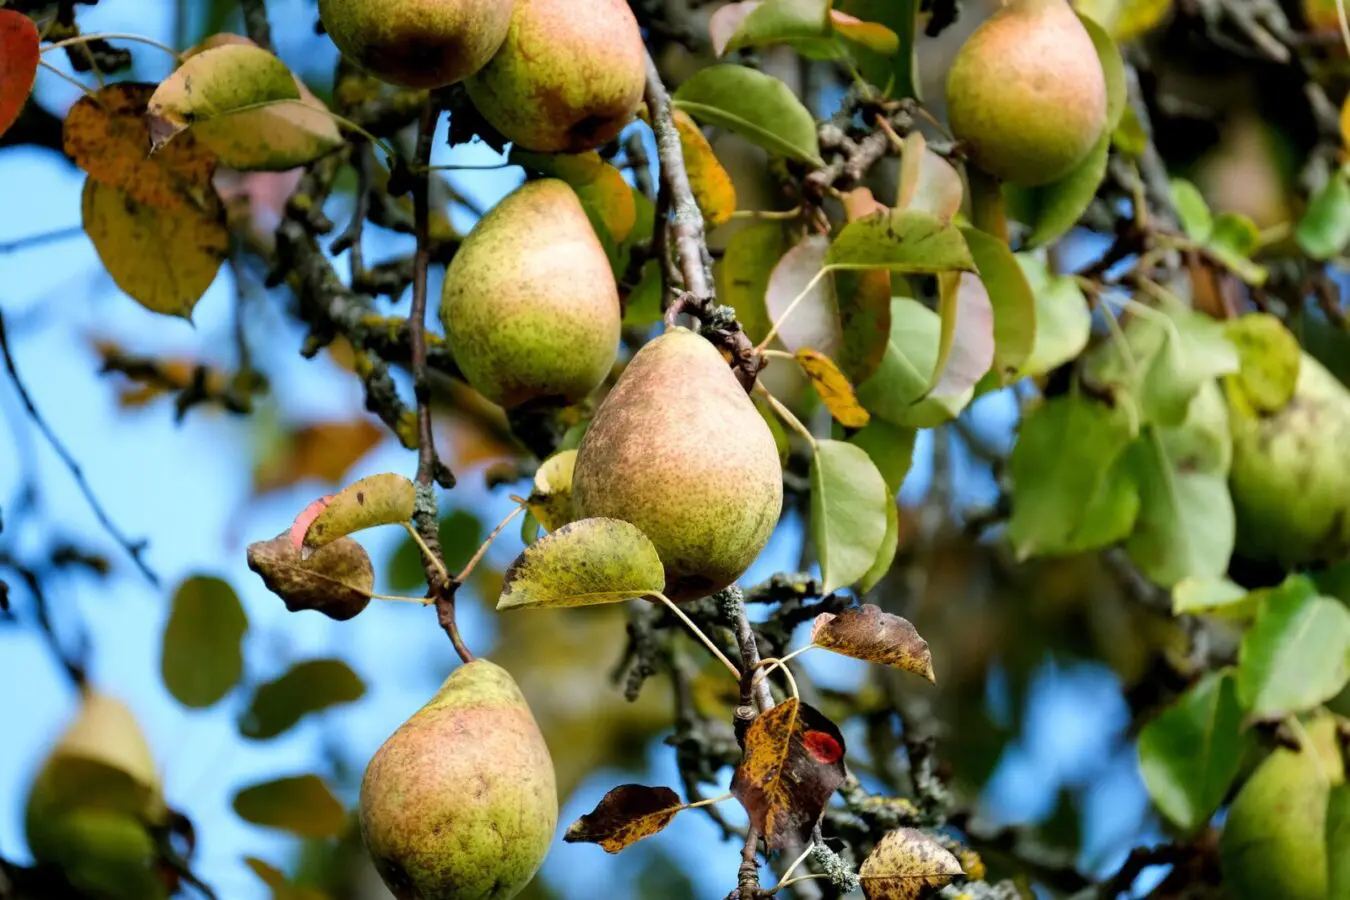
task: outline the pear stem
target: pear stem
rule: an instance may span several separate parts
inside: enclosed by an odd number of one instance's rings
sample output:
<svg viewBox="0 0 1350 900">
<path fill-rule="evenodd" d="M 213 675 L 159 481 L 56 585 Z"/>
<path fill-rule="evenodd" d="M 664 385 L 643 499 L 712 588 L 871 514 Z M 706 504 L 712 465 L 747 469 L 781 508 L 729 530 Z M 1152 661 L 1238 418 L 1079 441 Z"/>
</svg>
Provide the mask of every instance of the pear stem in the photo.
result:
<svg viewBox="0 0 1350 900">
<path fill-rule="evenodd" d="M 757 392 L 761 394 L 784 422 L 804 437 L 814 452 L 817 447 L 817 441 L 806 426 L 785 406 L 779 401 L 761 383 L 756 385 Z"/>
<path fill-rule="evenodd" d="M 659 591 L 652 595 L 665 604 L 711 652 L 719 661 L 723 663 L 738 681 L 741 679 L 741 672 L 722 652 L 700 628 L 672 601 Z"/>
<path fill-rule="evenodd" d="M 517 505 L 510 513 L 505 516 L 493 530 L 460 572 L 454 577 L 453 581 L 456 585 L 463 584 L 495 540 L 513 519 L 526 508 L 522 505 Z"/>
<path fill-rule="evenodd" d="M 42 49 L 42 53 L 99 40 L 120 40 L 137 42 L 157 48 L 166 52 L 176 59 L 180 59 L 180 53 L 172 47 L 147 37 L 132 33 L 109 32 L 78 35 L 49 45 Z"/>
<path fill-rule="evenodd" d="M 734 795 L 730 793 L 726 793 L 716 797 L 703 799 L 692 803 L 686 804 L 682 809 L 694 809 L 714 805 L 732 799 Z"/>
<path fill-rule="evenodd" d="M 763 671 L 756 672 L 752 682 L 752 686 L 769 677 L 777 669 L 782 668 L 793 687 L 793 695 L 797 697 L 796 683 L 786 665 L 789 661 L 819 646 L 815 644 L 809 644 L 780 658 L 769 658 L 762 660 L 757 668 L 763 667 Z"/>
<path fill-rule="evenodd" d="M 791 883 L 791 877 L 794 873 L 808 857 L 814 847 L 814 843 L 810 843 L 806 848 L 789 866 L 780 876 L 778 888 Z"/>
</svg>

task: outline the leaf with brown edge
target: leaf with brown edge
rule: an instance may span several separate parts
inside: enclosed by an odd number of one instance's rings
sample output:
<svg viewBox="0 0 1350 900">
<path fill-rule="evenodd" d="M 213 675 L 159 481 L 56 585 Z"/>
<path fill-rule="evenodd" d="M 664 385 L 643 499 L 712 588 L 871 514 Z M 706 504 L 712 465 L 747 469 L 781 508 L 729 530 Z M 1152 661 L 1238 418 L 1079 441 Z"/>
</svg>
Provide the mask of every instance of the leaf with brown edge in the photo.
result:
<svg viewBox="0 0 1350 900">
<path fill-rule="evenodd" d="M 625 521 L 594 516 L 570 523 L 527 546 L 507 570 L 497 605 L 498 611 L 521 608 L 554 608 L 616 603 L 659 593 L 665 586 L 664 568 L 654 545 L 640 529 Z"/>
<path fill-rule="evenodd" d="M 27 16 L 16 11 L 0 9 L 0 135 L 4 134 L 20 115 L 33 88 L 40 57 L 40 37 L 34 22 Z"/>
<path fill-rule="evenodd" d="M 536 471 L 533 489 L 527 501 L 528 508 L 546 531 L 554 531 L 574 520 L 575 516 L 572 500 L 572 479 L 577 450 L 571 449 L 558 452 L 544 461 Z"/>
<path fill-rule="evenodd" d="M 735 771 L 730 790 L 746 810 L 753 825 L 760 830 L 770 850 L 781 849 L 790 842 L 807 843 L 832 794 L 845 782 L 845 742 L 838 728 L 820 712 L 792 697 L 757 717 L 746 730 L 743 756 Z"/>
<path fill-rule="evenodd" d="M 677 793 L 668 787 L 652 787 L 636 784 L 623 784 L 609 791 L 592 812 L 582 816 L 567 829 L 563 841 L 571 843 L 585 842 L 598 844 L 609 853 L 617 853 L 634 843 L 659 832 L 669 825 L 677 813 L 685 808 Z"/>
<path fill-rule="evenodd" d="M 308 557 L 316 550 L 353 532 L 379 526 L 409 522 L 413 515 L 417 491 L 409 478 L 393 473 L 382 473 L 361 479 L 334 495 L 306 529 L 301 550 L 303 556 Z"/>
<path fill-rule="evenodd" d="M 849 381 L 830 358 L 810 348 L 801 348 L 795 354 L 797 361 L 812 383 L 831 415 L 842 425 L 848 428 L 863 428 L 870 420 L 870 415 L 860 404 Z"/>
<path fill-rule="evenodd" d="M 811 639 L 815 645 L 843 655 L 904 670 L 922 676 L 931 682 L 935 681 L 929 647 L 910 622 L 903 618 L 883 611 L 875 605 L 865 604 L 843 610 L 837 615 L 822 612 L 812 624 Z"/>
<path fill-rule="evenodd" d="M 716 156 L 710 144 L 698 125 L 688 114 L 676 109 L 672 115 L 680 138 L 683 156 L 694 196 L 709 230 L 728 222 L 736 208 L 737 198 L 735 187 L 730 177 Z"/>
<path fill-rule="evenodd" d="M 145 113 L 155 85 L 125 82 L 106 86 L 94 95 L 80 98 L 68 111 L 63 128 L 63 147 L 67 155 L 93 179 L 120 189 L 139 204 L 166 209 L 189 207 L 205 209 L 218 205 L 210 182 L 217 163 L 215 156 L 188 133 L 151 157 L 151 136 Z"/>
<path fill-rule="evenodd" d="M 869 900 L 918 900 L 927 888 L 940 887 L 952 878 L 965 874 L 959 861 L 933 838 L 919 830 L 911 828 L 900 828 L 886 834 L 859 868 L 859 876 L 864 895 Z"/>
<path fill-rule="evenodd" d="M 373 591 L 374 577 L 372 564 L 366 551 L 360 544 L 349 538 L 341 538 L 313 553 L 308 559 L 303 558 L 288 529 L 270 540 L 251 543 L 246 550 L 249 569 L 260 575 L 268 589 L 281 598 L 289 611 L 316 610 L 338 621 L 349 620 L 366 609 Z"/>
</svg>

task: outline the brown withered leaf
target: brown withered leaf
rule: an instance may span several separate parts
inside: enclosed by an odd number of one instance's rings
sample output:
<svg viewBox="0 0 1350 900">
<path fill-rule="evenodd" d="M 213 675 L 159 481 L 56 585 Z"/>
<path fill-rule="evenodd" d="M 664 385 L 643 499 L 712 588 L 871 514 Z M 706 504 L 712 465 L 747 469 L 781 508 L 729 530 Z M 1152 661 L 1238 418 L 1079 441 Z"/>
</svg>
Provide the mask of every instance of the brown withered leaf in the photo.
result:
<svg viewBox="0 0 1350 900">
<path fill-rule="evenodd" d="M 863 428 L 870 420 L 870 415 L 858 401 L 852 385 L 829 357 L 809 348 L 801 348 L 796 353 L 797 361 L 812 383 L 821 399 L 834 418 L 847 428 Z"/>
<path fill-rule="evenodd" d="M 838 615 L 823 612 L 813 621 L 811 639 L 814 644 L 837 653 L 869 662 L 890 666 L 922 676 L 931 682 L 935 681 L 930 653 L 927 643 L 907 619 L 883 611 L 872 603 L 842 610 Z"/>
<path fill-rule="evenodd" d="M 215 156 L 190 135 L 150 156 L 151 136 L 145 117 L 148 102 L 156 87 L 150 84 L 123 82 L 106 86 L 94 95 L 82 97 L 67 113 L 63 131 L 63 146 L 66 153 L 78 166 L 96 180 L 120 189 L 139 204 L 166 209 L 176 209 L 184 207 L 206 208 L 215 198 L 210 181 L 217 164 Z"/>
<path fill-rule="evenodd" d="M 316 610 L 338 621 L 345 621 L 357 615 L 368 605 L 374 582 L 373 568 L 368 554 L 360 544 L 349 538 L 342 538 L 320 549 L 307 559 L 302 559 L 288 529 L 270 540 L 251 543 L 246 550 L 249 568 L 261 576 L 268 589 L 283 599 L 288 610 L 295 612 L 308 609 Z"/>
<path fill-rule="evenodd" d="M 809 840 L 812 829 L 823 813 L 831 795 L 844 783 L 845 742 L 839 729 L 820 712 L 792 697 L 760 715 L 746 730 L 743 756 L 735 771 L 730 790 L 746 810 L 752 823 L 760 830 L 770 850 L 781 849 L 792 839 L 804 844 Z"/>
<path fill-rule="evenodd" d="M 668 787 L 652 787 L 636 784 L 625 784 L 616 787 L 606 794 L 594 810 L 575 821 L 566 831 L 563 841 L 571 843 L 584 842 L 597 844 L 610 853 L 617 853 L 639 840 L 653 835 L 664 829 L 684 807 L 677 793 Z"/>
<path fill-rule="evenodd" d="M 902 828 L 886 834 L 859 868 L 859 875 L 864 895 L 869 900 L 918 900 L 926 888 L 942 886 L 953 877 L 964 874 L 959 861 L 931 837 L 916 829 Z"/>
</svg>

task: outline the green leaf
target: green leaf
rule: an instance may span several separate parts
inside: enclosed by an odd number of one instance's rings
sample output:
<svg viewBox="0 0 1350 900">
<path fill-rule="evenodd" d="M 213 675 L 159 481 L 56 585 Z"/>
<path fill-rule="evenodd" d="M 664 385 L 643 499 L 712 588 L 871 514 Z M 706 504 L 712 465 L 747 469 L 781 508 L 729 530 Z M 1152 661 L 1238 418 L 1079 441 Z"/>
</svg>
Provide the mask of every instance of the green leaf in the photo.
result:
<svg viewBox="0 0 1350 900">
<path fill-rule="evenodd" d="M 1126 545 L 1127 552 L 1143 573 L 1160 586 L 1171 587 L 1186 577 L 1217 578 L 1227 570 L 1235 540 L 1235 515 L 1226 477 L 1221 473 L 1189 471 L 1180 466 L 1178 460 L 1172 456 L 1156 428 L 1147 425 L 1131 452 L 1131 468 L 1139 493 L 1139 509 L 1135 528 Z"/>
<path fill-rule="evenodd" d="M 896 503 L 893 498 L 886 504 L 886 529 L 882 544 L 872 566 L 857 584 L 860 594 L 867 594 L 888 574 L 897 554 L 899 545 L 899 515 Z"/>
<path fill-rule="evenodd" d="M 729 40 L 720 55 L 746 47 L 783 43 L 806 42 L 808 50 L 816 48 L 823 40 L 825 51 L 833 45 L 829 0 L 765 0 L 746 16 Z"/>
<path fill-rule="evenodd" d="M 1208 242 L 1213 232 L 1214 223 L 1209 207 L 1199 189 L 1192 182 L 1175 177 L 1171 182 L 1172 200 L 1184 232 L 1193 241 L 1203 244 Z"/>
<path fill-rule="evenodd" d="M 826 593 L 853 584 L 869 574 L 878 560 L 887 532 L 886 506 L 893 504 L 884 479 L 864 449 L 842 441 L 822 440 L 815 445 L 811 468 L 811 533 L 821 567 L 823 589 Z"/>
<path fill-rule="evenodd" d="M 990 369 L 994 356 L 993 312 L 987 292 L 978 277 L 969 273 L 945 273 L 939 277 L 939 309 L 940 325 L 938 354 L 926 393 L 947 396 L 971 390 Z"/>
<path fill-rule="evenodd" d="M 1327 850 L 1326 857 L 1329 863 L 1329 879 L 1328 900 L 1345 900 L 1350 897 L 1350 785 L 1343 784 L 1331 789 L 1328 800 L 1326 834 Z"/>
<path fill-rule="evenodd" d="M 1317 595 L 1314 584 L 1302 576 L 1292 576 L 1266 599 L 1251 629 L 1244 636 L 1239 652 L 1238 694 L 1252 719 L 1272 720 L 1314 708 L 1338 694 L 1350 679 L 1350 611 L 1340 602 Z"/>
<path fill-rule="evenodd" d="M 1138 741 L 1140 767 L 1144 782 L 1157 808 L 1180 830 L 1190 835 L 1206 825 L 1224 799 L 1237 773 L 1242 758 L 1250 743 L 1250 734 L 1242 732 L 1242 711 L 1237 699 L 1236 678 L 1231 670 L 1209 673 L 1142 729 Z"/>
<path fill-rule="evenodd" d="M 898 493 L 911 467 L 918 432 L 914 429 L 897 426 L 883 420 L 875 419 L 848 440 L 865 451 L 881 473 L 892 496 Z"/>
<path fill-rule="evenodd" d="M 289 882 L 285 873 L 264 861 L 255 857 L 245 857 L 244 862 L 271 891 L 271 900 L 327 900 L 327 895 L 315 888 L 305 885 L 296 885 Z"/>
<path fill-rule="evenodd" d="M 497 609 L 580 606 L 618 602 L 660 593 L 665 587 L 664 569 L 655 547 L 637 527 L 623 521 L 605 518 L 588 518 L 571 523 L 539 539 L 524 550 L 507 571 Z"/>
<path fill-rule="evenodd" d="M 1239 360 L 1239 374 L 1226 380 L 1230 389 L 1241 393 L 1242 400 L 1257 413 L 1273 414 L 1283 409 L 1293 398 L 1302 361 L 1302 348 L 1294 336 L 1276 316 L 1257 312 L 1226 323 L 1226 335 L 1236 348 Z"/>
<path fill-rule="evenodd" d="M 855 61 L 864 78 L 881 89 L 888 97 L 922 99 L 917 69 L 916 40 L 919 33 L 919 0 L 843 0 L 837 4 L 842 12 L 866 21 L 879 23 L 895 33 L 898 45 L 893 55 L 877 53 L 861 47 L 854 48 Z"/>
<path fill-rule="evenodd" d="M 439 541 L 447 567 L 452 571 L 457 571 L 467 563 L 483 540 L 484 528 L 478 517 L 464 508 L 456 508 L 441 517 L 438 528 Z M 410 535 L 404 535 L 390 557 L 386 575 L 390 590 L 403 592 L 417 589 L 425 584 L 425 575 L 420 548 Z"/>
<path fill-rule="evenodd" d="M 1139 494 L 1124 462 L 1124 454 L 1135 432 L 1135 423 L 1125 404 L 1119 402 L 1114 408 L 1076 393 L 1050 398 L 1024 418 L 1009 462 L 1014 488 L 1008 536 L 1021 560 L 1036 555 L 1060 555 L 1104 547 L 1128 536 L 1139 508 Z"/>
<path fill-rule="evenodd" d="M 1186 420 L 1179 426 L 1157 428 L 1164 452 L 1179 471 L 1226 476 L 1230 470 L 1233 451 L 1229 423 L 1229 410 L 1222 391 L 1215 381 L 1204 382 L 1191 402 Z"/>
<path fill-rule="evenodd" d="M 1126 80 L 1123 61 L 1115 40 L 1094 20 L 1080 12 L 1078 16 L 1092 42 L 1101 64 L 1106 85 L 1107 99 L 1107 122 L 1104 132 L 1109 135 L 1119 124 L 1126 108 L 1127 102 Z"/>
<path fill-rule="evenodd" d="M 1013 191 L 1005 186 L 1005 190 L 1018 196 L 1017 207 L 1026 210 L 1018 215 L 1031 229 L 1024 249 L 1047 245 L 1068 232 L 1090 206 L 1106 173 L 1111 138 L 1109 130 L 1101 136 L 1095 146 L 1075 169 L 1056 182 L 1037 188 Z"/>
<path fill-rule="evenodd" d="M 893 282 L 901 278 L 885 271 L 837 271 L 832 274 L 835 286 L 835 296 L 841 330 L 840 345 L 836 360 L 850 382 L 857 385 L 871 377 L 881 365 L 885 355 L 887 338 L 891 329 Z M 898 293 L 905 294 L 906 288 L 902 285 Z"/>
<path fill-rule="evenodd" d="M 758 343 L 767 335 L 772 324 L 766 305 L 766 293 L 770 277 L 778 262 L 790 247 L 782 223 L 766 221 L 753 223 L 738 230 L 728 239 L 723 256 L 717 268 L 719 296 L 735 310 L 745 332 L 752 342 Z M 659 268 L 655 268 L 657 283 L 659 289 Z"/>
<path fill-rule="evenodd" d="M 343 806 L 320 777 L 314 774 L 282 778 L 250 786 L 235 794 L 232 807 L 240 817 L 253 824 L 283 830 L 302 837 L 313 838 L 337 837 L 346 831 L 348 820 Z"/>
<path fill-rule="evenodd" d="M 347 663 L 336 659 L 318 659 L 298 663 L 277 679 L 258 686 L 247 710 L 240 721 L 239 731 L 244 737 L 256 740 L 266 740 L 282 734 L 297 724 L 307 715 L 320 712 L 333 706 L 355 702 L 365 694 L 365 685 Z"/>
<path fill-rule="evenodd" d="M 910 428 L 931 427 L 954 418 L 973 396 L 973 387 L 955 396 L 925 395 L 937 362 L 940 327 L 939 315 L 917 301 L 907 298 L 896 298 L 892 304 L 891 329 L 884 357 L 875 374 L 858 386 L 857 398 L 873 416 L 895 425 Z"/>
<path fill-rule="evenodd" d="M 571 488 L 577 450 L 563 450 L 552 455 L 541 464 L 535 473 L 533 489 L 527 501 L 529 510 L 547 531 L 556 530 L 574 519 Z"/>
<path fill-rule="evenodd" d="M 1248 216 L 1239 213 L 1225 212 L 1214 218 L 1212 233 L 1206 247 L 1208 253 L 1250 285 L 1262 285 L 1268 274 L 1265 268 L 1251 261 L 1249 257 L 1260 247 L 1260 230 Z"/>
<path fill-rule="evenodd" d="M 931 213 L 919 210 L 895 210 L 867 216 L 847 224 L 831 244 L 826 259 L 827 265 L 835 269 L 885 269 L 893 272 L 935 274 L 948 271 L 976 272 L 975 262 L 959 228 L 943 222 Z"/>
<path fill-rule="evenodd" d="M 1037 303 L 1022 267 L 1005 242 L 975 228 L 962 228 L 961 232 L 979 271 L 979 276 L 988 294 L 994 317 L 994 368 L 1005 382 L 1019 371 L 1031 354 L 1035 345 L 1037 328 Z"/>
<path fill-rule="evenodd" d="M 715 65 L 699 71 L 682 84 L 674 95 L 674 105 L 705 124 L 728 129 L 774 154 L 816 166 L 822 166 L 814 118 L 784 82 L 758 71 L 737 65 Z"/>
<path fill-rule="evenodd" d="M 1303 217 L 1296 226 L 1294 235 L 1299 247 L 1309 256 L 1317 260 L 1326 260 L 1339 255 L 1350 241 L 1350 179 L 1344 171 L 1337 171 L 1312 199 Z"/>
<path fill-rule="evenodd" d="M 1172 610 L 1174 615 L 1201 613 L 1216 613 L 1226 615 L 1241 615 L 1254 614 L 1258 604 L 1249 602 L 1253 595 L 1244 588 L 1225 578 L 1192 577 L 1183 578 L 1174 586 L 1172 592 Z"/>
<path fill-rule="evenodd" d="M 378 526 L 410 522 L 414 511 L 416 492 L 412 482 L 404 476 L 393 473 L 383 473 L 362 478 L 330 497 L 322 499 L 320 510 L 304 531 L 303 544 L 306 555 L 329 543 L 354 532 Z"/>
<path fill-rule="evenodd" d="M 1078 357 L 1086 346 L 1091 334 L 1091 312 L 1086 298 L 1077 282 L 1070 276 L 1052 276 L 1045 264 L 1028 254 L 1018 254 L 1017 259 L 1022 268 L 1035 300 L 1035 323 L 1033 347 L 1018 373 L 1018 377 L 1037 376 L 1048 372 Z"/>
<path fill-rule="evenodd" d="M 255 170 L 282 171 L 309 163 L 343 145 L 344 141 L 334 119 L 322 102 L 306 91 L 278 57 L 258 47 L 245 44 L 229 44 L 195 54 L 156 88 L 147 108 L 153 151 L 188 129 L 226 165 L 242 171 Z"/>
<path fill-rule="evenodd" d="M 179 702 L 191 708 L 205 708 L 222 699 L 239 681 L 243 670 L 242 641 L 248 629 L 248 619 L 236 593 L 229 583 L 215 577 L 195 576 L 183 582 L 176 591 L 172 603 L 172 610 L 163 635 L 161 674 L 166 687 Z"/>
</svg>

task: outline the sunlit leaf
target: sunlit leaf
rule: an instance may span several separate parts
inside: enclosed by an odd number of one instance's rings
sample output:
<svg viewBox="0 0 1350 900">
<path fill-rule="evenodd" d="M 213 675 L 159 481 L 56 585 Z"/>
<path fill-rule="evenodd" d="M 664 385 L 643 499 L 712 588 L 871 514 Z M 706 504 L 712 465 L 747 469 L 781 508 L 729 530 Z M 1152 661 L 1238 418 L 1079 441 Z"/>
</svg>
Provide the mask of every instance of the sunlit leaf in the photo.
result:
<svg viewBox="0 0 1350 900">
<path fill-rule="evenodd" d="M 305 531 L 302 551 L 305 555 L 351 533 L 373 527 L 409 522 L 413 515 L 417 492 L 412 483 L 404 476 L 393 473 L 381 473 L 358 480 L 331 497 Z"/>
<path fill-rule="evenodd" d="M 1246 601 L 1253 595 L 1244 588 L 1225 578 L 1208 578 L 1191 576 L 1181 580 L 1172 589 L 1173 611 L 1175 615 L 1190 613 L 1214 613 L 1227 614 L 1255 612 L 1256 606 Z"/>
<path fill-rule="evenodd" d="M 1265 599 L 1257 618 L 1243 638 L 1239 652 L 1238 695 L 1250 718 L 1274 720 L 1313 708 L 1338 694 L 1350 679 L 1350 611 L 1338 601 L 1317 595 L 1315 586 L 1303 576 L 1291 576 Z"/>
<path fill-rule="evenodd" d="M 868 413 L 858 402 L 852 386 L 829 357 L 808 348 L 801 348 L 796 353 L 796 359 L 810 380 L 833 417 L 847 428 L 861 428 L 867 424 L 870 418 Z"/>
<path fill-rule="evenodd" d="M 886 536 L 886 506 L 892 502 L 885 481 L 865 451 L 852 444 L 831 440 L 821 440 L 815 445 L 811 467 L 811 533 L 820 563 L 824 593 L 856 583 L 871 569 Z"/>
<path fill-rule="evenodd" d="M 302 557 L 290 529 L 269 540 L 252 543 L 247 549 L 248 567 L 261 576 L 268 589 L 283 599 L 289 611 L 316 610 L 338 621 L 351 619 L 365 609 L 373 592 L 374 576 L 370 557 L 362 546 L 350 538 L 342 538 L 325 546 L 307 558 Z"/>
<path fill-rule="evenodd" d="M 809 842 L 810 834 L 834 791 L 843 784 L 845 747 L 843 735 L 827 717 L 793 697 L 760 714 L 746 730 L 743 756 L 735 771 L 730 790 L 746 810 L 770 849 L 779 849 L 792 842 L 803 844 Z"/>
<path fill-rule="evenodd" d="M 973 228 L 962 228 L 961 232 L 975 262 L 993 314 L 994 368 L 1005 381 L 1018 372 L 1034 349 L 1038 324 L 1036 299 L 1023 269 L 1004 241 Z"/>
<path fill-rule="evenodd" d="M 0 9 L 0 137 L 18 119 L 32 90 L 40 58 L 38 29 L 31 18 L 17 11 Z"/>
<path fill-rule="evenodd" d="M 340 802 L 318 775 L 302 775 L 282 778 L 253 785 L 236 793 L 233 800 L 233 809 L 242 819 L 253 824 L 283 830 L 302 837 L 323 838 L 339 836 L 346 830 L 348 822 L 346 812 Z"/>
<path fill-rule="evenodd" d="M 830 20 L 837 35 L 882 56 L 895 56 L 900 48 L 900 40 L 895 31 L 878 22 L 866 21 L 833 8 L 830 12 Z"/>
<path fill-rule="evenodd" d="M 905 137 L 896 208 L 930 213 L 945 223 L 949 223 L 959 211 L 964 197 L 964 188 L 959 174 L 951 164 L 928 148 L 922 132 L 915 130 Z"/>
<path fill-rule="evenodd" d="M 246 739 L 265 740 L 278 736 L 298 724 L 304 717 L 335 706 L 354 702 L 364 695 L 366 686 L 346 662 L 336 659 L 316 659 L 298 663 L 280 677 L 257 687 L 247 710 L 240 721 L 240 732 Z"/>
<path fill-rule="evenodd" d="M 928 645 L 909 621 L 899 616 L 885 612 L 874 604 L 846 608 L 838 614 L 822 613 L 812 622 L 811 639 L 814 644 L 843 655 L 913 673 L 934 682 L 931 656 Z"/>
<path fill-rule="evenodd" d="M 616 853 L 644 838 L 649 837 L 663 830 L 685 806 L 675 792 L 667 787 L 650 787 L 637 784 L 624 784 L 610 790 L 592 812 L 582 816 L 567 829 L 563 839 L 569 843 L 585 842 L 598 844 L 609 853 Z"/>
<path fill-rule="evenodd" d="M 660 593 L 665 587 L 664 569 L 654 545 L 637 527 L 617 519 L 590 518 L 573 522 L 539 539 L 524 550 L 507 571 L 501 595 L 497 604 L 498 610 L 544 607 L 567 607 L 619 602 Z"/>
<path fill-rule="evenodd" d="M 546 531 L 554 531 L 574 520 L 575 514 L 572 505 L 572 475 L 576 458 L 576 450 L 564 450 L 546 459 L 536 471 L 533 490 L 528 499 L 529 509 Z"/>
<path fill-rule="evenodd" d="M 822 165 L 814 118 L 788 86 L 774 77 L 747 67 L 732 65 L 715 65 L 700 70 L 680 85 L 673 98 L 675 106 L 706 124 L 728 129 L 772 153 L 816 166 Z"/>
<path fill-rule="evenodd" d="M 734 184 L 699 127 L 687 113 L 677 109 L 672 116 L 679 132 L 684 161 L 694 196 L 709 230 L 728 222 L 736 208 L 737 198 Z"/>
<path fill-rule="evenodd" d="M 917 210 L 896 210 L 859 219 L 845 226 L 830 246 L 825 262 L 834 269 L 886 269 L 893 272 L 935 274 L 946 271 L 975 271 L 975 263 L 960 231 L 953 225 L 945 224 L 933 214 Z"/>
<path fill-rule="evenodd" d="M 990 369 L 995 352 L 993 314 L 988 295 L 978 276 L 968 273 L 945 273 L 939 277 L 939 313 L 941 325 L 937 358 L 929 387 L 925 392 L 941 396 L 958 395 L 973 388 Z"/>
<path fill-rule="evenodd" d="M 809 348 L 832 356 L 838 349 L 842 339 L 839 313 L 834 280 L 829 274 L 821 275 L 830 247 L 828 236 L 811 233 L 784 254 L 772 271 L 766 287 L 765 304 L 770 321 L 779 323 L 778 338 L 789 351 Z"/>
<path fill-rule="evenodd" d="M 717 266 L 719 297 L 736 311 L 737 317 L 750 340 L 757 343 L 767 335 L 772 324 L 766 303 L 769 280 L 780 260 L 789 247 L 784 227 L 776 221 L 754 222 L 735 231 L 728 240 L 723 256 Z"/>
<path fill-rule="evenodd" d="M 1240 391 L 1247 405 L 1255 412 L 1269 414 L 1280 411 L 1293 399 L 1302 359 L 1302 347 L 1294 336 L 1276 316 L 1256 312 L 1231 321 L 1226 325 L 1225 334 L 1237 349 L 1239 368 L 1237 374 L 1226 379 L 1230 391 Z"/>
<path fill-rule="evenodd" d="M 902 828 L 887 833 L 878 843 L 859 869 L 859 875 L 864 895 L 869 900 L 919 900 L 928 888 L 940 887 L 952 878 L 964 874 L 958 859 L 929 836 L 917 829 Z"/>
<path fill-rule="evenodd" d="M 891 569 L 899 549 L 899 510 L 893 496 L 886 506 L 886 529 L 882 544 L 872 565 L 858 582 L 859 595 L 866 595 L 884 579 Z"/>
<path fill-rule="evenodd" d="M 220 700 L 237 684 L 243 672 L 242 641 L 248 630 L 248 619 L 236 593 L 228 582 L 215 577 L 195 576 L 183 581 L 175 592 L 170 615 L 163 636 L 161 656 L 161 673 L 165 686 L 180 703 L 192 708 L 208 707 Z"/>
</svg>

